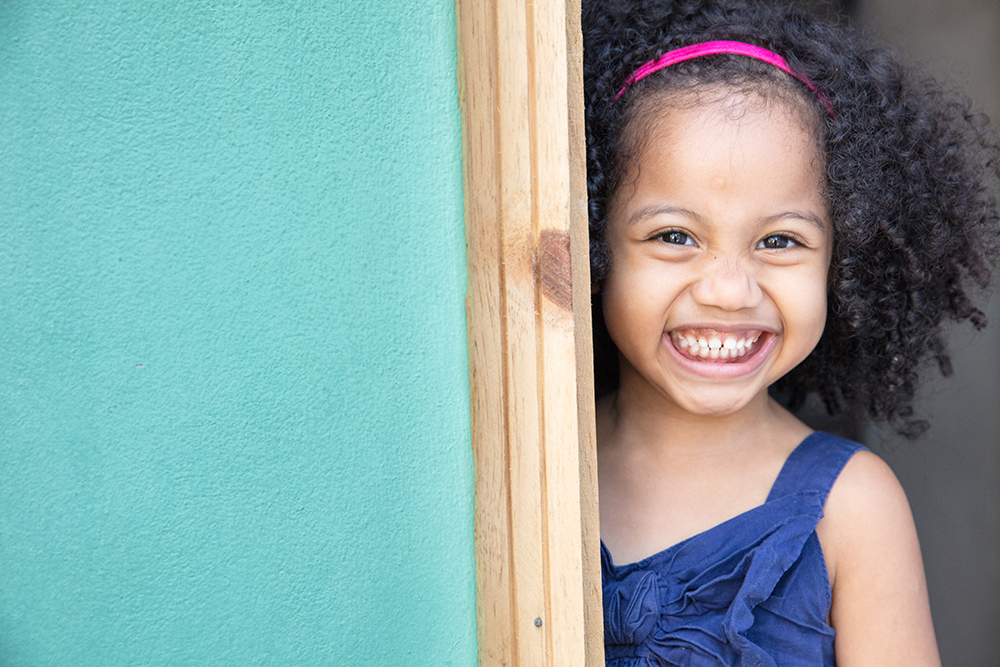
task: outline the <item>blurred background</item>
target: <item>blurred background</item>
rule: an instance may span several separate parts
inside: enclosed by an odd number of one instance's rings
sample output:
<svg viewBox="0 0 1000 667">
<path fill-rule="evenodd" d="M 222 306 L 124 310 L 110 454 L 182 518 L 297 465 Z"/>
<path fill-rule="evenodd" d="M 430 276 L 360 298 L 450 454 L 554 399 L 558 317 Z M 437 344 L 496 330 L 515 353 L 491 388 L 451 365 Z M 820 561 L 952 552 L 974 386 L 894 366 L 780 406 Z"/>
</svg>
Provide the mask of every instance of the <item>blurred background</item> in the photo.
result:
<svg viewBox="0 0 1000 667">
<path fill-rule="evenodd" d="M 991 324 L 984 332 L 973 332 L 970 325 L 950 327 L 950 346 L 955 374 L 942 379 L 934 368 L 926 368 L 918 413 L 932 424 L 930 430 L 920 439 L 910 442 L 885 428 L 840 424 L 842 429 L 880 454 L 893 468 L 907 492 L 914 513 L 923 550 L 934 619 L 943 663 L 947 667 L 1000 666 L 1000 418 L 1000 297 L 984 294 L 982 303 Z M 962 89 L 996 126 L 1000 125 L 1000 0 L 843 0 L 836 2 L 808 2 L 815 11 L 843 16 L 895 48 L 924 72 Z"/>
</svg>

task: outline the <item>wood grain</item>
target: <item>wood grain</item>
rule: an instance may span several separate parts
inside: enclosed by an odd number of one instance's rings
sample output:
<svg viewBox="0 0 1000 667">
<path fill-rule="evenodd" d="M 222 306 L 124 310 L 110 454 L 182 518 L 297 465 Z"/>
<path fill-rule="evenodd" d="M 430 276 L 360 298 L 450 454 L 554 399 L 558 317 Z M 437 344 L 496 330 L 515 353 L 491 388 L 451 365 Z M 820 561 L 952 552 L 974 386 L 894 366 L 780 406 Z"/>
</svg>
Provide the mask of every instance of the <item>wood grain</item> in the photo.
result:
<svg viewBox="0 0 1000 667">
<path fill-rule="evenodd" d="M 603 664 L 590 327 L 579 3 L 518 0 L 459 0 L 460 87 L 463 121 L 469 280 L 468 309 L 476 483 L 476 528 L 478 611 L 481 665 L 567 666 Z"/>
</svg>

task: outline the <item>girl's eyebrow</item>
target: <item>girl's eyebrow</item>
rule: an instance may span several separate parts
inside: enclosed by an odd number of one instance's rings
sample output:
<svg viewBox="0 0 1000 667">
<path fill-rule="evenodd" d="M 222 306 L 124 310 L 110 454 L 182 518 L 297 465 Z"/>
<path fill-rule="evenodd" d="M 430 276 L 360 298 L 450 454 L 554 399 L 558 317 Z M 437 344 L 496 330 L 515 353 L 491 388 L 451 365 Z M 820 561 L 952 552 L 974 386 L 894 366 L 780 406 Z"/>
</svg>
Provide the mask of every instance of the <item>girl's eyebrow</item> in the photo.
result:
<svg viewBox="0 0 1000 667">
<path fill-rule="evenodd" d="M 818 216 L 811 212 L 802 210 L 793 210 L 784 212 L 764 219 L 763 223 L 766 224 L 787 218 L 794 218 L 803 220 L 812 224 L 824 232 L 827 228 L 827 224 Z"/>
<path fill-rule="evenodd" d="M 703 221 L 702 217 L 694 212 L 680 207 L 667 204 L 651 205 L 637 211 L 631 215 L 625 227 L 629 227 L 642 221 L 663 214 L 671 214 L 684 216 L 700 222 Z"/>
<path fill-rule="evenodd" d="M 629 219 L 626 226 L 629 227 L 642 221 L 663 214 L 680 215 L 702 223 L 703 219 L 699 214 L 684 208 L 667 204 L 648 206 L 632 214 Z M 821 230 L 827 230 L 827 224 L 818 216 L 811 212 L 803 210 L 791 210 L 764 218 L 760 224 L 765 225 L 786 218 L 794 218 L 803 220 L 812 224 Z"/>
</svg>

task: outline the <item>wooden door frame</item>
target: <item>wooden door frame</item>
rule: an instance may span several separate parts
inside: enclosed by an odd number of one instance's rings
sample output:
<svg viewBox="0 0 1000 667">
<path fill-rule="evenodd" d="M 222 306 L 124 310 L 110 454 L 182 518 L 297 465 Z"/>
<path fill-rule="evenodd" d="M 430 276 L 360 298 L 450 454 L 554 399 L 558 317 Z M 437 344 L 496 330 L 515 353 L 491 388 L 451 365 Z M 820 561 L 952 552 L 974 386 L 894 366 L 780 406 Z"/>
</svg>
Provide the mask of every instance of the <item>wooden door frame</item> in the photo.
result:
<svg viewBox="0 0 1000 667">
<path fill-rule="evenodd" d="M 582 79 L 582 44 L 579 0 L 457 0 L 459 47 L 459 84 L 462 113 L 465 200 L 469 282 L 467 302 L 476 493 L 477 609 L 480 665 L 603 666 L 603 640 L 598 525 Z"/>
</svg>

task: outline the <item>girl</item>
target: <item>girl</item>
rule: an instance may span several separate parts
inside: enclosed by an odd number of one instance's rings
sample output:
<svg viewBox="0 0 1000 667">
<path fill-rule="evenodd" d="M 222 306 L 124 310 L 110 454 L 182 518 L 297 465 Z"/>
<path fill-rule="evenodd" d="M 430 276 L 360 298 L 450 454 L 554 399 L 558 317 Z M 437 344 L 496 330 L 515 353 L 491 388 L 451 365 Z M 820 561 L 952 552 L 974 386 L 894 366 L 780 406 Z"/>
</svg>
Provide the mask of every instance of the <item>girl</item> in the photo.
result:
<svg viewBox="0 0 1000 667">
<path fill-rule="evenodd" d="M 848 28 L 821 24 L 794 8 L 755 1 L 592 0 L 584 6 L 585 72 L 598 427 L 598 446 L 606 652 L 608 665 L 761 665 L 918 666 L 939 664 L 916 533 L 904 493 L 885 463 L 856 443 L 813 431 L 790 412 L 815 391 L 832 413 L 857 409 L 915 436 L 926 426 L 912 416 L 918 369 L 928 356 L 949 373 L 941 328 L 944 317 L 986 324 L 967 293 L 987 283 L 999 223 L 996 208 L 997 148 L 983 122 L 933 84 L 913 79 L 885 51 L 873 49 Z M 773 385 L 788 409 L 768 395 Z"/>
</svg>

